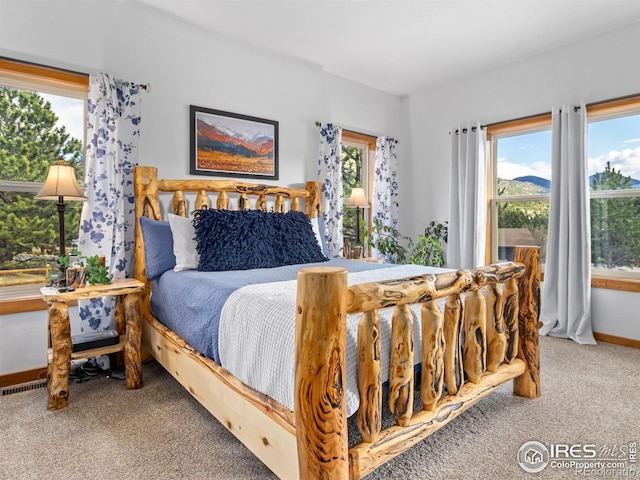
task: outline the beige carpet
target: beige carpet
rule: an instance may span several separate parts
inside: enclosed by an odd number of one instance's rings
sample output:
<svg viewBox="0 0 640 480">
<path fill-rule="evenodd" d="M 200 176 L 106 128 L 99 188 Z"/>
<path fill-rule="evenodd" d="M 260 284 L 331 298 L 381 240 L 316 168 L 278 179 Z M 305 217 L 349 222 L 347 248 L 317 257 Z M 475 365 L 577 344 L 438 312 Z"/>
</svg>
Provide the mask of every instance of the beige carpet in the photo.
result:
<svg viewBox="0 0 640 480">
<path fill-rule="evenodd" d="M 71 386 L 69 407 L 53 413 L 46 410 L 46 388 L 0 397 L 0 479 L 267 479 L 276 477 L 195 401 L 155 361 L 144 365 L 144 389 L 129 392 L 122 381 L 102 377 Z M 536 440 L 546 444 L 592 443 L 600 447 L 640 443 L 640 350 L 610 345 L 581 346 L 567 340 L 541 337 L 543 397 L 533 401 L 511 395 L 511 384 L 507 384 L 429 438 L 367 477 L 371 479 L 409 478 L 416 479 L 453 479 L 576 478 L 574 470 L 546 468 L 542 473 L 526 474 L 516 462 L 517 451 L 524 442 Z"/>
</svg>

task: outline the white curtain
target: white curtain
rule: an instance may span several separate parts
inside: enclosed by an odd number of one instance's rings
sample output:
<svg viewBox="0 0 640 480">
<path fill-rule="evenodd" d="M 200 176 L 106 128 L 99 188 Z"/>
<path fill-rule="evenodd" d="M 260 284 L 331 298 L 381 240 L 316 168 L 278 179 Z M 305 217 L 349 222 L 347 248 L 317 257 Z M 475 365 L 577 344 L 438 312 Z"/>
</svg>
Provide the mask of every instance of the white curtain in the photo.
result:
<svg viewBox="0 0 640 480">
<path fill-rule="evenodd" d="M 79 249 L 83 256 L 104 255 L 112 278 L 124 278 L 132 274 L 134 246 L 133 166 L 137 165 L 137 154 L 141 115 L 141 89 L 139 85 L 116 79 L 106 73 L 91 76 L 89 85 L 85 182 L 87 200 L 84 204 L 80 223 Z M 99 298 L 80 303 L 81 331 L 99 330 L 113 328 L 114 298 Z"/>
<path fill-rule="evenodd" d="M 589 184 L 586 151 L 586 117 L 584 104 L 578 110 L 564 105 L 559 113 L 555 108 L 552 114 L 552 168 L 550 212 L 545 269 L 541 303 L 541 334 L 571 339 L 582 344 L 596 344 L 592 331 L 590 312 L 591 283 L 590 234 L 590 213 Z"/>
<path fill-rule="evenodd" d="M 343 245 L 343 189 L 341 149 L 342 128 L 333 124 L 320 124 L 319 134 L 318 179 L 322 182 L 323 204 L 323 209 L 325 220 L 325 233 L 330 257 L 342 257 Z"/>
<path fill-rule="evenodd" d="M 451 140 L 450 195 L 449 228 L 447 250 L 447 266 L 451 268 L 471 268 L 484 265 L 485 259 L 487 200 L 486 151 L 486 130 L 478 124 L 474 127 L 460 128 L 456 131 L 451 133 Z"/>
<path fill-rule="evenodd" d="M 399 212 L 398 191 L 397 168 L 396 142 L 394 138 L 383 136 L 377 138 L 376 142 L 375 163 L 373 174 L 372 211 L 372 217 L 373 221 L 378 220 L 385 226 L 397 229 L 398 225 Z M 380 255 L 376 249 L 372 249 L 372 256 L 376 258 Z"/>
</svg>

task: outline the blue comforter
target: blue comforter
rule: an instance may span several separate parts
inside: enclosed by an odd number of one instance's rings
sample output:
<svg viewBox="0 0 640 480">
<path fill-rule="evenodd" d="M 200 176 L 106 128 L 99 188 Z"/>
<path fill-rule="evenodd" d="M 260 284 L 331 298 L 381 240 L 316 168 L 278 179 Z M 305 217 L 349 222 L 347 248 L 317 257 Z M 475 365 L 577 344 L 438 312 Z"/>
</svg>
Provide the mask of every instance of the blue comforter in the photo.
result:
<svg viewBox="0 0 640 480">
<path fill-rule="evenodd" d="M 152 282 L 151 304 L 154 315 L 158 320 L 185 340 L 193 347 L 220 364 L 218 345 L 218 333 L 221 310 L 228 297 L 237 289 L 250 284 L 274 282 L 295 279 L 299 269 L 311 266 L 338 266 L 346 268 L 350 272 L 356 272 L 390 267 L 391 265 L 335 258 L 323 263 L 313 264 L 292 265 L 274 268 L 223 272 L 202 272 L 193 270 L 180 272 L 168 271 Z"/>
</svg>

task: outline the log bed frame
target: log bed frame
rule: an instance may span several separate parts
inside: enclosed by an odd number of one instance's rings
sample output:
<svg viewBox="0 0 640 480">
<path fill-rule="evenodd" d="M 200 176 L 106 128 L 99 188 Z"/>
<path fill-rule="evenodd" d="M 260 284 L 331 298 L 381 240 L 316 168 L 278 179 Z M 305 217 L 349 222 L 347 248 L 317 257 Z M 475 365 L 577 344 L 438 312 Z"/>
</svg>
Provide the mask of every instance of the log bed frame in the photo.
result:
<svg viewBox="0 0 640 480">
<path fill-rule="evenodd" d="M 538 247 L 516 247 L 514 261 L 467 270 L 347 286 L 347 270 L 334 267 L 301 268 L 297 280 L 295 405 L 294 412 L 244 384 L 212 360 L 204 356 L 155 319 L 150 308 L 150 286 L 144 267 L 144 247 L 139 222 L 140 215 L 161 220 L 159 192 L 173 192 L 173 211 L 186 217 L 188 196 L 196 194 L 191 210 L 210 206 L 209 194 L 216 195 L 216 208 L 229 209 L 230 196 L 238 198 L 238 209 L 250 209 L 250 197 L 256 197 L 255 208 L 266 210 L 268 197 L 277 211 L 298 210 L 304 200 L 306 213 L 312 218 L 321 214 L 321 183 L 308 181 L 304 190 L 220 180 L 158 180 L 156 167 L 135 167 L 135 277 L 147 285 L 142 301 L 142 346 L 205 407 L 281 479 L 359 479 L 437 430 L 508 380 L 514 379 L 514 394 L 531 398 L 540 396 L 538 329 L 540 271 Z M 361 313 L 358 335 L 360 407 L 356 415 L 362 441 L 350 447 L 347 431 L 345 374 L 346 314 Z M 380 321 L 376 310 L 394 306 L 388 404 L 396 424 L 386 429 L 380 428 L 383 409 L 380 375 Z M 414 379 L 412 326 L 413 318 L 408 305 L 420 303 L 423 350 L 421 379 Z M 423 408 L 413 412 L 414 386 L 418 384 Z M 448 297 L 443 315 L 435 301 L 440 297 Z"/>
</svg>

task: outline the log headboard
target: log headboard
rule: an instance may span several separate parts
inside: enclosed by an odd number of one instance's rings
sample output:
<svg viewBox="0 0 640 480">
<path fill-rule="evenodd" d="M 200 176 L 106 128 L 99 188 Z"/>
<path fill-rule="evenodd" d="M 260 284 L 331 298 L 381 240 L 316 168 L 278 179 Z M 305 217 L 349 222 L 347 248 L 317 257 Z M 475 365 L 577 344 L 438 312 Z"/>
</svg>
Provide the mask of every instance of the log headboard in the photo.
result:
<svg viewBox="0 0 640 480">
<path fill-rule="evenodd" d="M 148 166 L 135 166 L 134 172 L 135 216 L 135 244 L 134 277 L 147 285 L 143 308 L 148 308 L 149 291 L 144 258 L 144 244 L 139 219 L 143 216 L 156 220 L 162 219 L 159 193 L 173 193 L 172 208 L 174 214 L 186 217 L 189 211 L 204 208 L 233 209 L 231 203 L 237 199 L 237 210 L 243 210 L 256 209 L 266 211 L 272 208 L 277 212 L 284 212 L 288 210 L 300 211 L 302 199 L 306 214 L 312 218 L 322 215 L 321 182 L 315 181 L 306 182 L 305 189 L 300 189 L 268 185 L 222 180 L 184 179 L 180 180 L 158 179 L 157 168 Z M 215 196 L 215 203 L 211 203 L 209 195 Z M 195 197 L 190 208 L 189 203 L 191 196 Z"/>
</svg>

